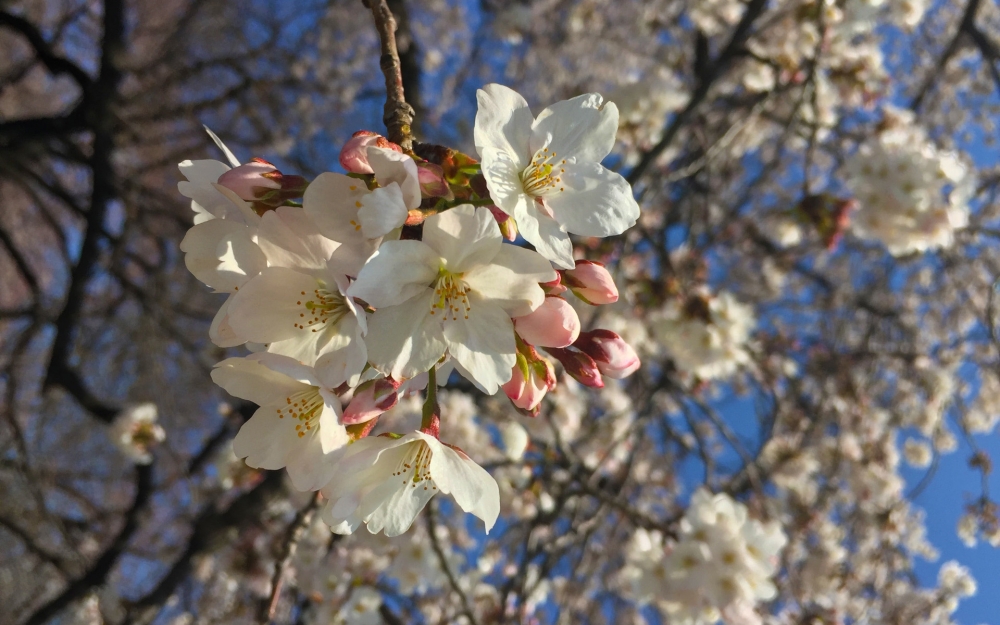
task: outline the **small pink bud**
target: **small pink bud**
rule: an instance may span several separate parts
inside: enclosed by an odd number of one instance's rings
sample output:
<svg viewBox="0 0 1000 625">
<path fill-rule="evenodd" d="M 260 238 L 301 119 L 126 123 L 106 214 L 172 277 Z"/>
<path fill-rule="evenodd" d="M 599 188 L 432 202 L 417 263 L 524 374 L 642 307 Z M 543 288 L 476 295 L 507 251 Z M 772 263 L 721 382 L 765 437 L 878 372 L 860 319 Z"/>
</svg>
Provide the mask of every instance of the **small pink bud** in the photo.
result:
<svg viewBox="0 0 1000 625">
<path fill-rule="evenodd" d="M 594 388 L 602 388 L 604 384 L 601 374 L 596 362 L 588 355 L 579 351 L 568 349 L 549 348 L 546 351 L 560 362 L 568 374 L 582 384 Z"/>
<path fill-rule="evenodd" d="M 497 222 L 502 235 L 509 241 L 513 242 L 517 239 L 518 233 L 517 225 L 515 220 L 501 209 L 494 205 L 489 205 L 488 207 Z"/>
<path fill-rule="evenodd" d="M 420 186 L 422 196 L 427 197 L 440 197 L 450 200 L 454 200 L 454 194 L 445 179 L 443 169 L 438 165 L 427 162 L 417 162 L 418 179 Z"/>
<path fill-rule="evenodd" d="M 548 391 L 555 389 L 556 381 L 552 364 L 539 356 L 537 360 L 529 361 L 519 354 L 517 362 L 513 368 L 511 380 L 501 387 L 515 406 L 529 413 L 536 414 L 540 403 Z"/>
<path fill-rule="evenodd" d="M 243 200 L 252 201 L 256 199 L 265 192 L 281 188 L 281 174 L 272 164 L 258 158 L 254 158 L 249 162 L 229 170 L 219 177 L 218 183 L 232 191 Z"/>
<path fill-rule="evenodd" d="M 614 303 L 618 300 L 619 296 L 618 290 L 611 275 L 601 263 L 584 260 L 578 260 L 574 269 L 563 272 L 564 276 L 564 283 L 581 299 L 590 304 L 598 305 Z"/>
<path fill-rule="evenodd" d="M 566 347 L 576 341 L 581 329 L 581 325 L 578 315 L 571 305 L 562 298 L 555 296 L 546 297 L 540 307 L 527 315 L 513 319 L 515 329 L 518 335 L 528 343 L 535 346 L 559 348 Z"/>
<path fill-rule="evenodd" d="M 540 283 L 540 286 L 547 295 L 558 295 L 567 291 L 567 289 L 562 283 L 562 273 L 557 271 L 556 274 L 556 278 L 550 282 Z"/>
<path fill-rule="evenodd" d="M 402 152 L 402 148 L 396 144 L 388 141 L 385 137 L 371 131 L 362 130 L 354 133 L 351 139 L 346 142 L 341 151 L 339 159 L 341 166 L 350 173 L 365 174 L 373 174 L 374 172 L 368 161 L 367 148 L 371 146 L 391 149 L 397 152 Z"/>
<path fill-rule="evenodd" d="M 342 425 L 353 425 L 369 421 L 395 406 L 398 401 L 397 389 L 401 385 L 390 378 L 381 378 L 360 384 L 353 397 L 343 413 L 341 420 Z"/>
<path fill-rule="evenodd" d="M 639 358 L 634 349 L 617 334 L 608 330 L 599 329 L 588 332 L 581 333 L 574 346 L 592 358 L 602 374 L 615 379 L 623 379 L 638 369 L 641 363 Z"/>
</svg>

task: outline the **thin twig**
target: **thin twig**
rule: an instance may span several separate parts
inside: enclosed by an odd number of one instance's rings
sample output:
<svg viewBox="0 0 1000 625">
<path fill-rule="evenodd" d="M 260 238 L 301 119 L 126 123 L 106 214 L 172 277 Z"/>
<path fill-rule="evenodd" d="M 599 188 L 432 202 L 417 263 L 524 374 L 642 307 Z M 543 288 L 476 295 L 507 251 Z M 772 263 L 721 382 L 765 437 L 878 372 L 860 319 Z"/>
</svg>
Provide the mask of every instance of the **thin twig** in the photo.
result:
<svg viewBox="0 0 1000 625">
<path fill-rule="evenodd" d="M 282 550 L 279 558 L 276 562 L 271 582 L 271 592 L 266 613 L 262 615 L 260 621 L 265 625 L 272 620 L 280 597 L 284 576 L 289 564 L 297 549 L 297 545 L 306 529 L 310 524 L 315 511 L 318 507 L 320 493 L 316 492 L 308 504 L 298 512 L 286 531 L 282 546 Z"/>
<path fill-rule="evenodd" d="M 380 66 L 385 78 L 386 90 L 386 102 L 384 108 L 383 122 L 387 130 L 387 139 L 398 144 L 407 152 L 411 152 L 413 139 L 411 128 L 415 114 L 414 109 L 405 101 L 402 72 L 402 67 L 399 57 L 395 35 L 397 27 L 396 21 L 385 0 L 363 0 L 363 4 L 371 9 L 381 44 Z"/>
<path fill-rule="evenodd" d="M 437 538 L 436 531 L 436 509 L 435 502 L 432 500 L 428 506 L 427 513 L 425 517 L 427 525 L 427 531 L 429 535 L 432 547 L 439 560 L 440 566 L 446 575 L 453 590 L 460 598 L 463 613 L 472 625 L 479 625 L 466 595 L 450 567 L 445 554 Z"/>
</svg>

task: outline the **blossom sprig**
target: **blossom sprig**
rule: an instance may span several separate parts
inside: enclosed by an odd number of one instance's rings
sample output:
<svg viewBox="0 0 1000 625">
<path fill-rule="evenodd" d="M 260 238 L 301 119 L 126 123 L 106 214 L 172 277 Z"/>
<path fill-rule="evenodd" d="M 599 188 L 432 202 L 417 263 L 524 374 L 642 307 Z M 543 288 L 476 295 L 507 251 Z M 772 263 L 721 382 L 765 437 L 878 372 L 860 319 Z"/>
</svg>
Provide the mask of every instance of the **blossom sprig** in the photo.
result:
<svg viewBox="0 0 1000 625">
<path fill-rule="evenodd" d="M 521 97 L 505 87 L 490 85 L 481 91 L 475 138 L 482 162 L 451 148 L 415 143 L 412 152 L 371 131 L 356 132 L 341 150 L 340 163 L 348 174 L 327 172 L 308 183 L 259 158 L 243 165 L 219 142 L 232 167 L 216 161 L 183 162 L 181 192 L 192 200 L 196 224 L 181 243 L 188 267 L 201 282 L 227 295 L 209 335 L 220 348 L 245 344 L 254 354 L 222 361 L 212 378 L 228 392 L 262 406 L 238 433 L 233 450 L 254 468 L 287 469 L 296 489 L 324 493 L 323 517 L 335 532 L 351 533 L 361 526 L 391 536 L 404 533 L 435 492 L 450 494 L 461 508 L 483 519 L 488 532 L 500 513 L 498 483 L 442 431 L 436 388 L 455 372 L 489 395 L 502 389 L 522 415 L 538 415 L 545 395 L 557 387 L 556 364 L 585 385 L 602 387 L 604 377 L 622 379 L 640 367 L 637 353 L 614 331 L 584 328 L 574 305 L 595 306 L 615 303 L 620 295 L 609 270 L 599 262 L 575 258 L 569 232 L 592 236 L 619 235 L 636 221 L 639 210 L 626 180 L 599 165 L 614 143 L 618 109 L 594 93 L 557 104 L 533 119 Z M 379 419 L 405 395 L 425 385 L 426 397 L 420 429 L 406 432 L 385 431 Z"/>
</svg>

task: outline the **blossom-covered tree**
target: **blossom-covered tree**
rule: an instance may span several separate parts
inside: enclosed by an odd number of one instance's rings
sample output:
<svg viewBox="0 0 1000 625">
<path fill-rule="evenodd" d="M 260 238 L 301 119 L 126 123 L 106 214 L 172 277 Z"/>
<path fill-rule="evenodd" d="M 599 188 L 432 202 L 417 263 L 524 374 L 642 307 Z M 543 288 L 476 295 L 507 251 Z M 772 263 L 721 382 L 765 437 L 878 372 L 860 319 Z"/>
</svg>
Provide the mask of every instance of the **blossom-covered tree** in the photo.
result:
<svg viewBox="0 0 1000 625">
<path fill-rule="evenodd" d="M 995 143 L 1000 107 L 1000 9 L 983 0 L 436 0 L 15 2 L 0 12 L 0 330 L 0 623 L 373 623 L 661 623 L 703 625 L 894 623 L 941 625 L 988 618 L 993 579 L 973 576 L 984 552 L 1000 545 L 1000 510 L 990 488 L 1000 388 L 996 290 L 1000 277 L 1000 164 Z"/>
</svg>

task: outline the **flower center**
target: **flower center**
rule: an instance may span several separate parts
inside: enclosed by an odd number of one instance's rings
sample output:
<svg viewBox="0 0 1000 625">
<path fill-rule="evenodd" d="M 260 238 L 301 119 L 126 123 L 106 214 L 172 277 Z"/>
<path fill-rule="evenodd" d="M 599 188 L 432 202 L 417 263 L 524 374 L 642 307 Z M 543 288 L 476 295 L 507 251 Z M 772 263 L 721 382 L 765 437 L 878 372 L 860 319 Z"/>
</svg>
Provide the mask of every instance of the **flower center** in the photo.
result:
<svg viewBox="0 0 1000 625">
<path fill-rule="evenodd" d="M 319 428 L 317 421 L 322 411 L 324 404 L 324 400 L 318 391 L 318 387 L 311 386 L 307 389 L 286 397 L 286 408 L 277 410 L 278 418 L 283 420 L 286 416 L 297 422 L 294 428 L 299 438 L 304 437 L 306 433 Z"/>
<path fill-rule="evenodd" d="M 321 283 L 311 294 L 306 291 L 301 291 L 299 296 L 295 303 L 296 307 L 301 307 L 298 320 L 293 323 L 294 327 L 300 330 L 308 329 L 312 332 L 320 332 L 327 323 L 335 324 L 349 312 L 349 308 L 344 297 L 339 292 L 327 290 L 325 286 Z"/>
<path fill-rule="evenodd" d="M 425 491 L 429 488 L 437 489 L 432 480 L 430 469 L 430 463 L 432 452 L 430 448 L 425 442 L 419 440 L 408 445 L 410 449 L 401 459 L 392 476 L 402 477 L 402 484 L 416 488 L 422 484 Z"/>
<path fill-rule="evenodd" d="M 461 274 L 454 274 L 442 268 L 435 284 L 435 295 L 432 300 L 430 314 L 435 315 L 438 311 L 442 311 L 442 318 L 447 320 L 450 313 L 452 320 L 457 320 L 459 314 L 463 314 L 465 319 L 469 318 L 471 307 L 467 293 L 468 289 L 463 280 Z"/>
<path fill-rule="evenodd" d="M 560 166 L 565 164 L 566 160 L 557 161 L 557 155 L 554 151 L 550 153 L 547 147 L 536 153 L 527 168 L 519 175 L 525 192 L 529 195 L 537 197 L 565 191 L 560 177 L 566 170 Z"/>
</svg>

